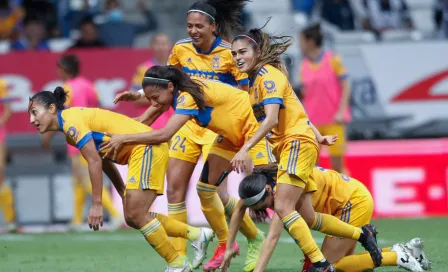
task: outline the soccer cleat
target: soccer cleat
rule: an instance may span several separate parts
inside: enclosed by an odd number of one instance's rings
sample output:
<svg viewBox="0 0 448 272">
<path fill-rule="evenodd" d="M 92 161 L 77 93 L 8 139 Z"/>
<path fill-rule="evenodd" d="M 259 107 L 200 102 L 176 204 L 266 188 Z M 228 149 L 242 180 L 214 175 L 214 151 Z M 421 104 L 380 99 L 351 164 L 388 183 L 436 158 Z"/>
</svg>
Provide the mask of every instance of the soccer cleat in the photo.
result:
<svg viewBox="0 0 448 272">
<path fill-rule="evenodd" d="M 418 272 L 422 272 L 424 271 L 420 264 L 412 255 L 408 253 L 404 245 L 400 244 L 396 244 L 392 246 L 391 251 L 396 252 L 397 254 L 397 266 L 404 269 L 408 271 Z"/>
<path fill-rule="evenodd" d="M 314 264 L 309 268 L 305 271 L 307 272 L 336 272 L 336 271 L 332 265 L 326 261 L 323 262 Z"/>
<path fill-rule="evenodd" d="M 223 261 L 225 255 L 226 247 L 226 243 L 220 243 L 216 248 L 213 256 L 205 265 L 204 264 L 203 271 L 214 271 L 218 269 L 221 265 Z M 235 252 L 239 252 L 239 248 L 238 244 L 234 241 L 233 248 Z"/>
<path fill-rule="evenodd" d="M 306 255 L 304 260 L 302 260 L 303 266 L 301 271 L 304 272 L 305 272 L 310 268 L 312 267 L 312 263 L 308 257 Z"/>
<path fill-rule="evenodd" d="M 419 238 L 414 238 L 403 245 L 405 246 L 405 247 L 408 251 L 421 265 L 424 270 L 431 270 L 432 266 L 430 261 L 429 259 L 423 250 L 424 244 L 423 246 L 424 242 L 423 239 Z"/>
<path fill-rule="evenodd" d="M 253 239 L 248 239 L 248 250 L 245 262 L 244 271 L 247 272 L 253 271 L 255 268 L 261 252 L 265 238 L 264 233 L 260 230 L 258 230 L 257 236 Z"/>
<path fill-rule="evenodd" d="M 359 241 L 364 248 L 369 252 L 372 259 L 376 267 L 380 266 L 382 262 L 382 255 L 381 250 L 378 245 L 377 243 L 376 236 L 377 233 L 376 228 L 374 225 L 369 224 L 362 227 L 362 233 L 360 237 Z"/>
<path fill-rule="evenodd" d="M 18 228 L 16 224 L 14 223 L 8 223 L 6 227 L 8 233 L 16 233 L 18 232 Z"/>
<path fill-rule="evenodd" d="M 176 267 L 168 266 L 165 270 L 165 272 L 191 272 L 192 270 L 191 264 L 189 263 L 187 258 L 185 258 L 185 261 L 183 267 Z"/>
<path fill-rule="evenodd" d="M 193 269 L 197 269 L 207 257 L 207 249 L 209 244 L 213 239 L 215 234 L 214 233 L 212 229 L 206 228 L 200 228 L 200 234 L 198 238 L 194 241 L 191 242 L 191 245 L 194 249 L 194 258 L 192 264 Z"/>
</svg>

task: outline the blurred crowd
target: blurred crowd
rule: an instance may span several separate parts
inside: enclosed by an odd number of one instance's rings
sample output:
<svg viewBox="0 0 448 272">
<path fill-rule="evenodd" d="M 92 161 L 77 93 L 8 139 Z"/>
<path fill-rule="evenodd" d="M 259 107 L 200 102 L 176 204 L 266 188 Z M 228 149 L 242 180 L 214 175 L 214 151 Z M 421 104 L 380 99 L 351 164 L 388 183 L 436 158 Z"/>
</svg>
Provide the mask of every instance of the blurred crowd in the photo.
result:
<svg viewBox="0 0 448 272">
<path fill-rule="evenodd" d="M 141 14 L 145 21 L 138 23 L 128 20 L 122 7 L 123 2 L 116 0 L 0 0 L 0 41 L 9 42 L 10 50 L 16 51 L 31 50 L 49 50 L 48 40 L 54 38 L 69 38 L 73 40 L 71 48 L 122 47 L 132 47 L 135 36 L 142 33 L 154 32 L 158 30 L 158 21 L 152 6 L 158 4 L 154 1 L 140 0 L 136 1 L 136 10 Z M 414 29 L 414 23 L 410 15 L 407 0 L 291 0 L 292 13 L 304 14 L 309 21 L 325 21 L 343 31 L 364 30 L 374 32 L 379 39 L 383 32 L 393 29 Z M 433 21 L 437 29 L 438 37 L 448 38 L 448 0 L 420 0 L 433 3 L 433 18 L 426 18 Z M 250 20 L 250 13 L 244 9 L 241 19 L 246 26 Z"/>
<path fill-rule="evenodd" d="M 323 20 L 343 31 L 366 30 L 375 33 L 378 38 L 381 38 L 381 34 L 389 30 L 412 30 L 415 26 L 410 12 L 408 0 L 291 0 L 292 5 L 294 12 L 305 14 L 311 20 Z M 437 37 L 448 38 L 448 0 L 421 0 L 416 4 L 428 5 L 432 5 L 432 18 L 424 18 L 429 21 L 432 20 L 436 28 Z"/>
</svg>

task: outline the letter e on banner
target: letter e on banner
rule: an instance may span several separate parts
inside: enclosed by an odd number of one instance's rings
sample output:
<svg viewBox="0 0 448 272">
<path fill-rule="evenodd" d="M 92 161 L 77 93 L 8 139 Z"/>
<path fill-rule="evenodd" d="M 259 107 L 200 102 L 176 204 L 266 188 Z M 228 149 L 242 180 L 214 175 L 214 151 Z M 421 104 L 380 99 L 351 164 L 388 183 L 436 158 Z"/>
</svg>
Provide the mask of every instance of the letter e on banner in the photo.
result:
<svg viewBox="0 0 448 272">
<path fill-rule="evenodd" d="M 418 196 L 419 192 L 414 184 L 422 184 L 425 180 L 425 173 L 424 169 L 420 167 L 414 168 L 377 168 L 372 171 L 372 188 L 375 205 L 375 211 L 378 216 L 390 216 L 413 215 L 424 215 L 425 206 L 424 203 L 420 201 Z"/>
</svg>

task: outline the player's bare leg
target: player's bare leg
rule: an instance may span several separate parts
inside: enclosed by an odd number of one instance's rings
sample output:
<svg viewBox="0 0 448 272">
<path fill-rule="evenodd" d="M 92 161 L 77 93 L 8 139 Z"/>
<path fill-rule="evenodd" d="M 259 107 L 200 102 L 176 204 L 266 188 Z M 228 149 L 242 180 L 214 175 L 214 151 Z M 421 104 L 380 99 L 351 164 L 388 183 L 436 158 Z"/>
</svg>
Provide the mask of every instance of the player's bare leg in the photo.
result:
<svg viewBox="0 0 448 272">
<path fill-rule="evenodd" d="M 218 269 L 220 266 L 224 257 L 228 235 L 228 228 L 226 220 L 224 206 L 217 192 L 219 183 L 223 181 L 223 173 L 229 173 L 232 169 L 230 161 L 224 158 L 214 154 L 209 154 L 207 160 L 204 165 L 200 180 L 197 185 L 197 189 L 201 202 L 201 208 L 207 220 L 212 228 L 215 232 L 218 238 L 219 244 L 216 249 L 214 255 L 204 266 L 204 271 L 212 271 Z M 235 242 L 234 246 L 236 251 L 240 251 L 238 246 Z"/>
<path fill-rule="evenodd" d="M 147 241 L 156 251 L 160 256 L 166 260 L 170 269 L 178 269 L 181 271 L 190 271 L 188 262 L 184 258 L 179 256 L 169 240 L 165 230 L 161 224 L 149 211 L 151 206 L 157 197 L 156 191 L 151 190 L 126 190 L 126 195 L 124 199 L 124 212 L 126 223 L 131 227 L 140 230 Z"/>
<path fill-rule="evenodd" d="M 196 165 L 195 163 L 190 162 L 174 158 L 170 158 L 168 163 L 167 176 L 167 188 L 168 210 L 168 216 L 173 219 L 187 224 L 188 220 L 186 206 L 186 196 L 188 185 Z M 187 256 L 187 240 L 182 238 L 171 238 L 171 242 L 180 256 Z M 193 260 L 193 268 L 197 267 L 196 260 Z M 206 259 L 205 251 L 202 259 Z"/>
<path fill-rule="evenodd" d="M 0 207 L 2 210 L 5 220 L 7 224 L 7 228 L 9 232 L 13 232 L 17 231 L 17 226 L 15 222 L 14 195 L 10 186 L 4 182 L 4 178 L 6 161 L 6 146 L 4 142 L 0 142 Z"/>
</svg>

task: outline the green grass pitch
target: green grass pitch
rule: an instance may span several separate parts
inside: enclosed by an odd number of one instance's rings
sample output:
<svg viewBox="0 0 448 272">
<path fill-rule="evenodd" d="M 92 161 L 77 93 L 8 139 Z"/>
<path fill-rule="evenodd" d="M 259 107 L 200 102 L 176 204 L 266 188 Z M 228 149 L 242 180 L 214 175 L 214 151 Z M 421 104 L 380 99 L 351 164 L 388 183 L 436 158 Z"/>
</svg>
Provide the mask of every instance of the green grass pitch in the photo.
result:
<svg viewBox="0 0 448 272">
<path fill-rule="evenodd" d="M 166 266 L 162 260 L 144 240 L 138 231 L 131 230 L 114 232 L 55 233 L 0 235 L 0 271 L 16 272 L 21 271 L 27 272 L 32 271 L 42 272 L 55 271 L 86 271 L 105 272 L 120 271 L 147 272 L 164 271 Z M 374 220 L 380 233 L 378 239 L 381 247 L 391 246 L 393 243 L 406 241 L 414 237 L 422 237 L 425 241 L 425 250 L 433 263 L 433 271 L 448 271 L 448 218 L 438 218 L 434 219 L 398 220 Z M 266 271 L 300 271 L 301 265 L 302 253 L 285 232 Z M 242 271 L 245 255 L 247 249 L 244 237 L 240 235 L 238 239 L 241 247 L 241 255 L 232 261 L 231 271 Z M 216 241 L 209 246 L 208 257 L 212 256 Z M 403 271 L 397 268 L 381 268 L 377 271 Z M 318 242 L 322 241 L 323 236 L 319 233 L 312 232 Z M 267 231 L 267 225 L 258 225 L 263 231 Z M 362 247 L 357 249 L 362 252 Z"/>
</svg>

